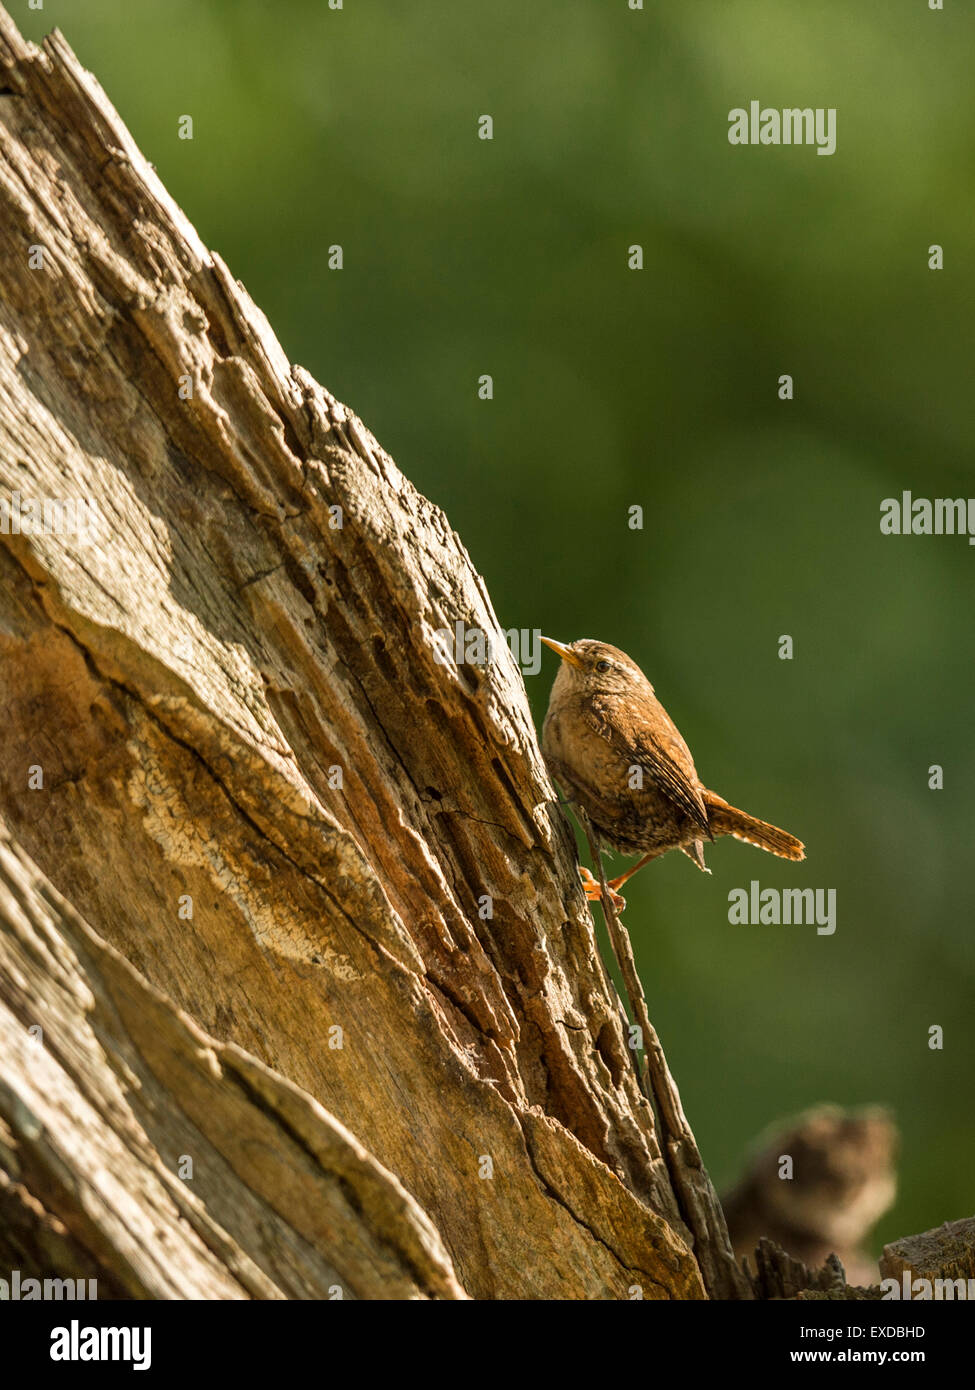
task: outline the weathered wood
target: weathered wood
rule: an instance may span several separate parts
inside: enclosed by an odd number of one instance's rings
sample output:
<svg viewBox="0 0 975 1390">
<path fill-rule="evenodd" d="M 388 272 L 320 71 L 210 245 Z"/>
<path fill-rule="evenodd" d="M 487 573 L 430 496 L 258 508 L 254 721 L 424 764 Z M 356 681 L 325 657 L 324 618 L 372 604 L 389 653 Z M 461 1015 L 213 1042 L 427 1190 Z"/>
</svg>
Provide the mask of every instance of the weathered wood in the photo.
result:
<svg viewBox="0 0 975 1390">
<path fill-rule="evenodd" d="M 208 1037 L 91 931 L 0 827 L 0 1135 L 0 1258 L 5 1278 L 15 1267 L 23 1278 L 67 1277 L 98 1281 L 97 1296 L 228 1298 L 459 1298 L 464 1296 L 436 1230 L 408 1193 L 316 1101 L 239 1049 Z"/>
<path fill-rule="evenodd" d="M 90 498 L 100 523 L 93 534 L 0 534 L 0 806 L 13 838 L 81 918 L 145 978 L 162 1031 L 197 1028 L 220 1076 L 188 1069 L 197 1107 L 249 1126 L 263 1104 L 273 1110 L 264 1144 L 292 1153 L 294 1109 L 314 1132 L 321 1185 L 350 1145 L 371 1174 L 393 1174 L 415 1203 L 403 1231 L 425 1214 L 448 1253 L 413 1277 L 417 1293 L 517 1298 L 692 1297 L 741 1293 L 728 1246 L 699 1262 L 634 1069 L 576 872 L 573 847 L 537 747 L 521 674 L 506 648 L 483 583 L 441 511 L 420 496 L 361 422 L 283 353 L 263 315 L 169 197 L 100 89 L 56 32 L 40 50 L 25 43 L 0 9 L 0 208 L 6 248 L 0 266 L 0 497 Z M 493 636 L 499 656 L 482 667 L 441 663 L 432 637 L 458 621 Z M 206 1271 L 210 1293 L 296 1291 L 278 1270 L 245 1276 L 229 1258 Z M 175 1081 L 178 1045 L 160 1059 L 144 1031 L 129 1032 L 131 1059 Z M 27 990 L 17 1005 L 21 1027 L 39 1024 L 55 1050 L 62 1021 Z M 170 1147 L 150 1160 L 160 1209 L 175 1202 Z M 221 1154 L 233 1149 L 233 1133 L 204 1131 Z M 147 1273 L 118 1275 L 124 1289 L 149 1287 Z M 177 1259 L 152 1277 L 178 1289 Z M 5 1078 L 14 1104 L 28 1078 Z M 198 1221 L 222 1222 L 206 1197 Z M 389 1288 L 406 1289 L 401 1261 Z M 89 1054 L 99 1075 L 108 1054 Z"/>
<path fill-rule="evenodd" d="M 811 1269 L 766 1237 L 761 1237 L 754 1252 L 755 1272 L 752 1278 L 755 1295 L 762 1299 L 799 1299 L 824 1296 L 842 1298 L 858 1296 L 862 1290 L 852 1290 L 847 1286 L 843 1266 L 836 1255 L 829 1255 L 821 1268 Z"/>
<path fill-rule="evenodd" d="M 601 889 L 601 903 L 612 947 L 619 967 L 632 1014 L 643 1038 L 644 1056 L 640 1073 L 644 1094 L 655 1103 L 655 1113 L 664 1153 L 684 1220 L 692 1232 L 695 1248 L 707 1288 L 717 1297 L 745 1297 L 750 1288 L 746 1274 L 736 1261 L 722 1208 L 683 1110 L 678 1090 L 670 1073 L 659 1038 L 651 1022 L 642 985 L 638 975 L 628 932 L 618 914 L 606 877 L 596 835 L 588 817 L 582 818 L 592 860 L 596 866 Z"/>
<path fill-rule="evenodd" d="M 975 1284 L 975 1218 L 966 1218 L 917 1235 L 906 1237 L 885 1246 L 879 1264 L 881 1281 L 896 1280 L 898 1297 L 967 1301 Z M 755 1272 L 745 1263 L 756 1299 L 880 1301 L 891 1296 L 881 1283 L 850 1284 L 839 1256 L 831 1253 L 820 1268 L 811 1268 L 766 1237 L 760 1239 L 754 1253 Z"/>
<path fill-rule="evenodd" d="M 951 1222 L 918 1235 L 904 1238 L 885 1246 L 880 1262 L 882 1278 L 893 1278 L 902 1283 L 905 1273 L 910 1280 L 975 1281 L 975 1217 Z M 954 1290 L 948 1296 L 954 1297 Z"/>
</svg>

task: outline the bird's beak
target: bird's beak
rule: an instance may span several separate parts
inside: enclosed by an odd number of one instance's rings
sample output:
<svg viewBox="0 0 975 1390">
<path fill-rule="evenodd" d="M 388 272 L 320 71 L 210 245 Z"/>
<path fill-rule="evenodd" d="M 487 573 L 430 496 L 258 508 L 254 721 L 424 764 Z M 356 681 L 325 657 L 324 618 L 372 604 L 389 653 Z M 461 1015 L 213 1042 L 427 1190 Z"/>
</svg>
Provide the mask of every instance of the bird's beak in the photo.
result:
<svg viewBox="0 0 975 1390">
<path fill-rule="evenodd" d="M 580 669 L 583 667 L 583 663 L 579 656 L 568 646 L 552 639 L 542 636 L 541 635 L 540 640 L 559 655 L 562 660 L 575 667 Z"/>
</svg>

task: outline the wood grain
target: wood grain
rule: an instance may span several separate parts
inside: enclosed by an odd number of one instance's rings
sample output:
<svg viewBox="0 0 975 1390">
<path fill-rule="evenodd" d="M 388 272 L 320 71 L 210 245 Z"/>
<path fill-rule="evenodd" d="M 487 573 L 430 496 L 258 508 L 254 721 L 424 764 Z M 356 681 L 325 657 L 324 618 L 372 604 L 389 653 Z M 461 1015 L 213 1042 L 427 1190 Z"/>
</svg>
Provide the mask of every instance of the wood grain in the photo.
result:
<svg viewBox="0 0 975 1390">
<path fill-rule="evenodd" d="M 94 1019 L 45 993 L 47 957 L 7 1003 L 21 1027 L 42 1024 L 64 1102 L 50 1120 L 62 1163 L 82 1163 L 82 1127 L 70 1119 L 76 1093 L 100 1096 L 102 1142 L 131 1201 L 173 1219 L 191 1188 L 204 1250 L 157 1251 L 137 1269 L 103 1209 L 87 1213 L 82 1243 L 127 1291 L 230 1296 L 318 1295 L 331 1274 L 370 1297 L 387 1277 L 386 1296 L 545 1298 L 704 1297 L 706 1287 L 632 1062 L 576 872 L 574 846 L 540 757 L 521 673 L 506 649 L 485 586 L 443 513 L 418 493 L 360 420 L 284 354 L 264 316 L 168 195 L 97 84 L 57 32 L 38 50 L 0 13 L 0 206 L 6 249 L 0 264 L 0 497 L 90 498 L 100 522 L 96 534 L 0 534 L 0 805 L 15 862 L 71 905 L 70 977 L 59 988 L 99 999 Z M 173 1185 L 179 1114 L 254 1199 L 230 1214 L 217 1185 Z M 376 1228 L 312 1228 L 312 1207 L 353 1169 L 382 1196 Z M 498 657 L 481 667 L 438 662 L 433 635 L 459 620 L 496 638 Z M 4 1063 L 3 1117 L 24 1145 L 6 1109 L 38 1100 L 11 1054 Z M 78 1188 L 33 1194 L 54 1220 L 81 1230 Z M 736 1292 L 725 1249 L 705 1266 L 725 1271 L 710 1293 Z M 92 1040 L 113 1007 L 120 1014 L 111 1046 Z M 158 1126 L 145 1113 L 146 1069 L 154 1076 Z M 131 1127 L 141 1148 L 138 1164 L 121 1163 Z M 58 1049 L 84 1048 L 68 1068 Z"/>
</svg>

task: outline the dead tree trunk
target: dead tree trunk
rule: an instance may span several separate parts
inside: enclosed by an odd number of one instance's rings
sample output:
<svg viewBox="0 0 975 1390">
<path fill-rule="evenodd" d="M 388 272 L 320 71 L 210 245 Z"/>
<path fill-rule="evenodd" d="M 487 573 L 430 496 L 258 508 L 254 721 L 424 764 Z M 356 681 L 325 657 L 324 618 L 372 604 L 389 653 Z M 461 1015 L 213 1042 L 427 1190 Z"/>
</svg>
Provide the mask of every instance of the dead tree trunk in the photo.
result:
<svg viewBox="0 0 975 1390">
<path fill-rule="evenodd" d="M 0 503 L 8 505 L 0 547 L 0 811 L 8 827 L 0 843 L 0 1258 L 25 1270 L 96 1274 L 113 1293 L 139 1295 L 551 1298 L 748 1296 L 689 1130 L 663 1134 L 641 1089 L 575 870 L 573 845 L 540 758 L 519 669 L 507 653 L 484 585 L 442 513 L 418 494 L 359 420 L 284 355 L 264 317 L 161 186 L 97 84 L 57 33 L 37 50 L 0 10 L 0 217 Z M 496 637 L 500 656 L 483 667 L 440 664 L 431 637 L 459 620 Z"/>
</svg>

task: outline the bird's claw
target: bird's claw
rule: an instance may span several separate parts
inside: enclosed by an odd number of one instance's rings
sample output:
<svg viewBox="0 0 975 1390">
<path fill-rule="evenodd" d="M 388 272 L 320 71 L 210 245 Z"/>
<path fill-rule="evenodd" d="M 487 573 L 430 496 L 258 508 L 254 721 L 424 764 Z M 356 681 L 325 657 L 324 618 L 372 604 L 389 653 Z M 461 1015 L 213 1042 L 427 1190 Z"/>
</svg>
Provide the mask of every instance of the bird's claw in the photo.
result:
<svg viewBox="0 0 975 1390">
<path fill-rule="evenodd" d="M 586 867 L 579 865 L 579 870 L 586 896 L 589 901 L 601 901 L 603 896 L 601 885 Z M 614 908 L 619 914 L 625 909 L 626 899 L 607 884 L 607 890 Z"/>
</svg>

